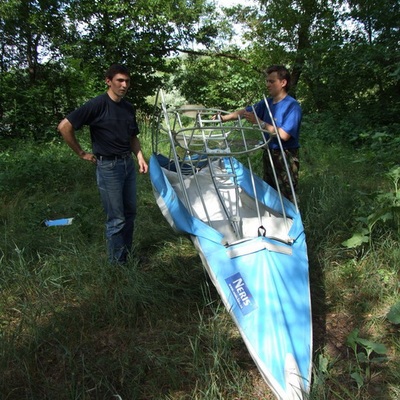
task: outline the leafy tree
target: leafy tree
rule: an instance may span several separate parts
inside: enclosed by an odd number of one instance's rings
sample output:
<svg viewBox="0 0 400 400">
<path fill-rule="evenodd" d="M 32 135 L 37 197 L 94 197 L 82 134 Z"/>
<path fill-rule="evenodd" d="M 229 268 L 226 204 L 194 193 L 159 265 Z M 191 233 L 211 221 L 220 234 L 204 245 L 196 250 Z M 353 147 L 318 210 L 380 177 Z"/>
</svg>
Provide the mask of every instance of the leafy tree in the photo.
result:
<svg viewBox="0 0 400 400">
<path fill-rule="evenodd" d="M 175 70 L 174 60 L 167 58 L 176 54 L 180 46 L 185 47 L 195 38 L 204 42 L 209 41 L 214 32 L 198 24 L 199 17 L 209 9 L 203 0 L 139 0 L 134 2 L 129 0 L 84 0 L 80 1 L 40 0 L 21 1 L 17 0 L 4 1 L 0 3 L 1 18 L 0 23 L 1 37 L 1 84 L 8 87 L 0 95 L 0 110 L 4 120 L 0 133 L 4 135 L 25 136 L 34 129 L 42 132 L 34 137 L 41 137 L 43 129 L 40 120 L 54 127 L 60 115 L 64 115 L 82 101 L 104 90 L 103 77 L 104 71 L 111 63 L 120 62 L 129 66 L 132 72 L 134 91 L 138 96 L 130 100 L 137 106 L 145 109 L 145 97 L 154 92 L 161 83 L 164 75 Z M 23 93 L 16 90 L 23 84 Z"/>
<path fill-rule="evenodd" d="M 306 112 L 330 112 L 337 115 L 333 120 L 353 119 L 353 126 L 370 127 L 381 124 L 389 124 L 395 117 L 399 109 L 399 69 L 398 32 L 399 6 L 398 2 L 385 1 L 378 3 L 371 0 L 352 0 L 347 3 L 342 1 L 308 0 L 284 1 L 279 3 L 268 0 L 260 0 L 252 7 L 239 6 L 225 10 L 226 16 L 233 22 L 244 24 L 244 42 L 247 43 L 246 54 L 249 62 L 258 69 L 272 63 L 286 64 L 291 70 L 295 89 L 292 93 L 299 98 Z M 378 104 L 384 107 L 384 114 Z"/>
<path fill-rule="evenodd" d="M 0 4 L 0 39 L 1 51 L 0 64 L 1 74 L 0 81 L 2 90 L 0 92 L 0 115 L 2 119 L 0 134 L 27 136 L 33 130 L 33 136 L 42 138 L 45 122 L 49 122 L 48 115 L 53 106 L 47 103 L 47 97 L 52 95 L 48 92 L 51 85 L 46 79 L 48 71 L 43 63 L 51 50 L 52 38 L 61 34 L 62 30 L 62 16 L 61 12 L 62 2 L 57 0 L 24 1 L 18 0 L 2 0 Z"/>
<path fill-rule="evenodd" d="M 185 46 L 199 34 L 198 21 L 201 14 L 207 11 L 203 0 L 193 0 L 189 1 L 179 0 L 139 0 L 134 2 L 130 1 L 104 0 L 100 4 L 92 0 L 79 1 L 75 0 L 70 2 L 66 12 L 71 23 L 67 28 L 72 39 L 70 43 L 64 47 L 64 55 L 69 57 L 78 58 L 89 72 L 102 78 L 104 70 L 113 62 L 120 62 L 129 66 L 132 72 L 134 88 L 137 98 L 132 100 L 141 108 L 145 105 L 142 99 L 154 92 L 155 88 L 161 85 L 163 74 L 157 74 L 158 71 L 170 73 L 176 68 L 175 62 L 169 56 L 176 55 L 180 46 Z"/>
<path fill-rule="evenodd" d="M 178 87 L 189 103 L 200 103 L 209 107 L 220 108 L 226 110 L 235 109 L 249 104 L 253 104 L 259 97 L 261 92 L 259 74 L 255 73 L 251 65 L 244 63 L 240 60 L 235 60 L 229 59 L 223 56 L 219 57 L 189 55 L 189 56 L 183 59 L 182 68 L 175 73 L 173 81 L 174 85 Z"/>
<path fill-rule="evenodd" d="M 58 0 L 3 0 L 0 4 L 0 15 L 3 17 L 0 19 L 1 45 L 1 71 L 4 72 L 13 67 L 26 68 L 28 72 L 30 81 L 34 82 L 38 77 L 40 65 L 44 58 L 48 57 L 51 50 L 52 38 L 60 36 L 62 31 L 62 6 L 63 2 Z"/>
<path fill-rule="evenodd" d="M 0 0 L 0 85 L 0 115 L 2 119 L 0 135 L 29 136 L 40 138 L 49 135 L 59 118 L 88 98 L 104 90 L 103 73 L 110 63 L 119 62 L 127 64 L 132 72 L 134 98 L 129 100 L 146 112 L 145 99 L 173 77 L 172 82 L 189 100 L 227 109 L 251 102 L 266 90 L 260 73 L 266 66 L 274 63 L 285 64 L 291 69 L 295 87 L 292 93 L 300 100 L 306 112 L 330 113 L 336 130 L 338 121 L 346 121 L 348 128 L 342 135 L 356 127 L 371 129 L 375 126 L 390 125 L 399 113 L 400 77 L 398 31 L 399 3 L 388 0 L 378 3 L 371 0 L 301 0 L 277 2 L 266 0 L 219 10 L 212 1 L 202 0 L 37 0 Z M 242 38 L 231 45 L 237 25 L 241 26 Z"/>
</svg>

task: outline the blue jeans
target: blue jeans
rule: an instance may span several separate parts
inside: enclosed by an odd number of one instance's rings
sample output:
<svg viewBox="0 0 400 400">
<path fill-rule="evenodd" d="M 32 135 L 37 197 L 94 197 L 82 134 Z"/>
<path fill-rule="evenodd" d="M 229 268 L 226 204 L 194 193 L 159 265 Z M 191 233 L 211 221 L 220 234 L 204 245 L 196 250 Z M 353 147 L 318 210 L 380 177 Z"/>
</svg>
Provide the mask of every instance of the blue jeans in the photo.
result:
<svg viewBox="0 0 400 400">
<path fill-rule="evenodd" d="M 128 255 L 132 247 L 134 223 L 136 215 L 136 180 L 135 165 L 131 156 L 126 158 L 110 160 L 98 160 L 96 173 L 97 175 L 97 182 L 103 206 L 107 217 L 106 224 L 106 236 L 107 242 L 108 258 L 111 263 L 126 263 Z"/>
</svg>

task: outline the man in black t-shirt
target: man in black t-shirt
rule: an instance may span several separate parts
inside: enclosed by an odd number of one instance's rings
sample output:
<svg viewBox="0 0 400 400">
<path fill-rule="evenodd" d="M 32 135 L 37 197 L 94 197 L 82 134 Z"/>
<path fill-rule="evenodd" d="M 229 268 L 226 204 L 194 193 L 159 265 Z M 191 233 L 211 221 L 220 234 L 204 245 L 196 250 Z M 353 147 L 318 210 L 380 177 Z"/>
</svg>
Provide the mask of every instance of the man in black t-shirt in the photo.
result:
<svg viewBox="0 0 400 400">
<path fill-rule="evenodd" d="M 90 100 L 63 119 L 58 126 L 59 131 L 68 145 L 80 158 L 96 165 L 97 182 L 103 205 L 107 216 L 106 227 L 106 233 L 109 262 L 114 263 L 125 263 L 132 246 L 134 223 L 136 215 L 136 179 L 135 164 L 130 153 L 135 154 L 138 164 L 140 173 L 147 173 L 148 167 L 142 152 L 140 142 L 137 136 L 139 132 L 135 109 L 124 98 L 130 86 L 130 75 L 127 68 L 118 64 L 113 64 L 107 72 L 105 81 L 108 87 L 107 92 Z M 92 144 L 92 152 L 87 152 L 82 149 L 75 135 L 75 131 L 85 125 L 89 125 Z"/>
</svg>

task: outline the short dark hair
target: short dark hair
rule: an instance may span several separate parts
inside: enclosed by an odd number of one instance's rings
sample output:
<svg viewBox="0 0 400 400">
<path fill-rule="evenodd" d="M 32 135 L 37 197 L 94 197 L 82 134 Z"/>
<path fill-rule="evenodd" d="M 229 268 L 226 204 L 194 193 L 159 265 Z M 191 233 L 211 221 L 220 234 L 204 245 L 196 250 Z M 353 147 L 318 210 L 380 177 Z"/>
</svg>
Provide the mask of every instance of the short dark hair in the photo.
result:
<svg viewBox="0 0 400 400">
<path fill-rule="evenodd" d="M 105 74 L 105 78 L 107 78 L 111 80 L 113 79 L 115 75 L 119 74 L 123 74 L 129 76 L 130 76 L 130 72 L 129 72 L 128 68 L 121 64 L 112 64 L 106 72 Z"/>
<path fill-rule="evenodd" d="M 286 79 L 287 83 L 286 88 L 285 86 L 286 91 L 289 91 L 291 84 L 291 77 L 290 73 L 286 67 L 282 65 L 272 65 L 266 69 L 265 72 L 266 75 L 276 72 L 280 80 Z"/>
</svg>

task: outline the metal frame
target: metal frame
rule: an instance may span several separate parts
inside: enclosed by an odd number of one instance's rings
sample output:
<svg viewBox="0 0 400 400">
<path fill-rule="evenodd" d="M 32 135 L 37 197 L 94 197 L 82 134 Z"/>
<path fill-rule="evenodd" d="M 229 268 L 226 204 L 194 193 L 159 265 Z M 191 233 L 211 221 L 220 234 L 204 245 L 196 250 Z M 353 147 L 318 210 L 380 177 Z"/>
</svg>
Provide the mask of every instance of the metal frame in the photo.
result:
<svg viewBox="0 0 400 400">
<path fill-rule="evenodd" d="M 159 153 L 161 145 L 165 142 L 169 147 L 168 157 L 172 160 L 176 167 L 181 188 L 185 188 L 184 181 L 184 175 L 180 168 L 183 163 L 190 166 L 196 185 L 209 225 L 212 225 L 196 174 L 199 168 L 198 159 L 207 159 L 213 183 L 220 202 L 238 240 L 243 239 L 240 224 L 239 190 L 236 174 L 232 173 L 219 174 L 213 168 L 213 162 L 219 159 L 226 159 L 230 163 L 231 171 L 234 171 L 232 157 L 239 156 L 245 156 L 252 180 L 251 184 L 254 192 L 255 204 L 260 227 L 260 235 L 262 235 L 262 223 L 259 203 L 257 199 L 256 188 L 250 156 L 253 153 L 262 149 L 268 151 L 269 156 L 285 222 L 287 225 L 287 218 L 282 197 L 268 144 L 274 135 L 266 135 L 256 114 L 256 124 L 251 126 L 247 125 L 247 121 L 240 118 L 231 125 L 223 125 L 221 115 L 229 113 L 222 110 L 206 108 L 202 106 L 186 106 L 179 108 L 168 108 L 165 99 L 164 91 L 159 90 L 156 101 L 156 105 L 153 122 L 153 153 Z M 236 195 L 236 215 L 231 215 L 225 204 L 222 194 L 223 189 L 234 187 Z M 291 175 L 281 141 L 267 101 L 264 95 L 265 100 L 283 156 L 293 195 L 294 191 Z M 185 206 L 193 216 L 194 214 L 187 192 L 183 190 Z M 296 211 L 298 211 L 296 196 L 294 195 Z M 222 178 L 229 185 L 220 182 Z M 179 156 L 178 151 L 183 154 L 183 158 Z M 253 143 L 248 139 L 252 137 Z M 162 135 L 166 135 L 165 140 Z"/>
</svg>

